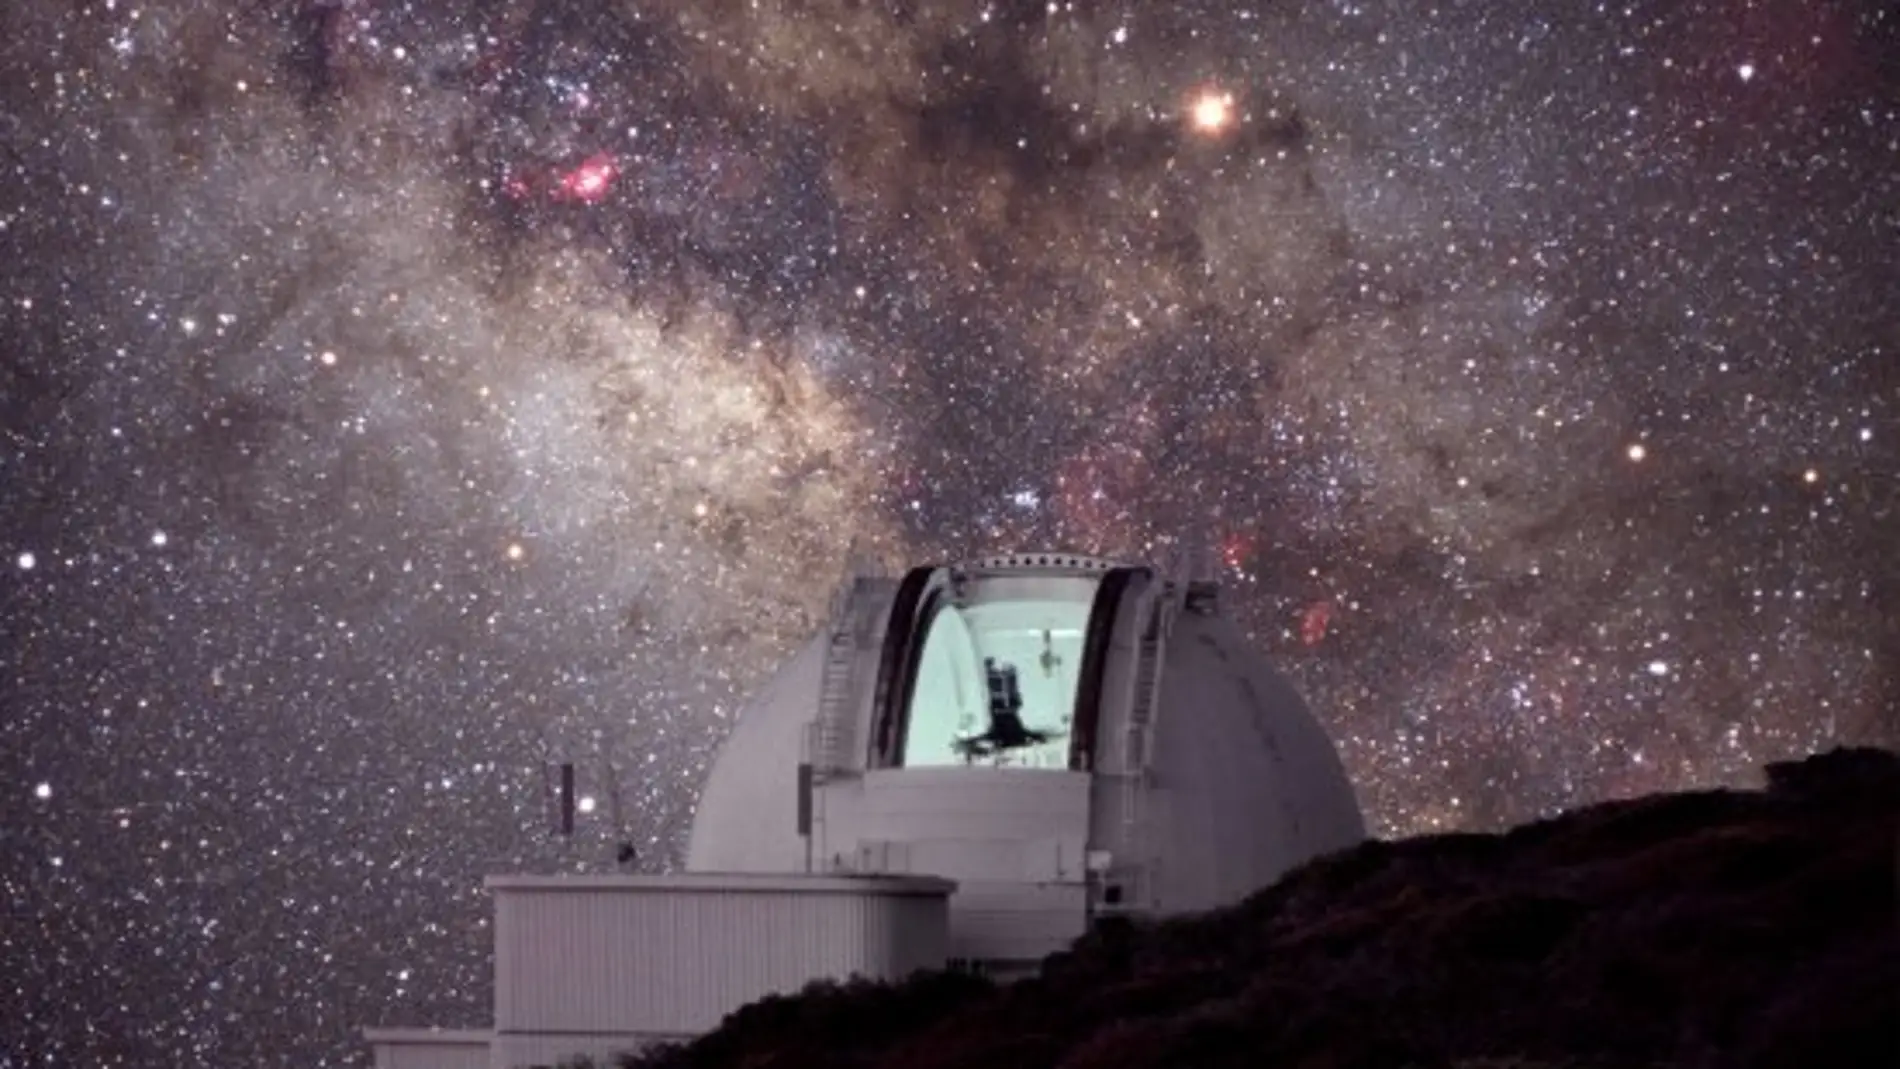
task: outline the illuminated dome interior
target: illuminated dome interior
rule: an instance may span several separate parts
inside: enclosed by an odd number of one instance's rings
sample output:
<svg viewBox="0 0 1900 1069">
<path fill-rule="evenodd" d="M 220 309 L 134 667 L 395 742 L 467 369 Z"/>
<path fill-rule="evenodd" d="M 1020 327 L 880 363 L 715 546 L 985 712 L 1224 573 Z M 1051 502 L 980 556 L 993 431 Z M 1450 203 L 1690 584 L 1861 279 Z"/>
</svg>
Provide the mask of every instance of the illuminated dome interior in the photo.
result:
<svg viewBox="0 0 1900 1069">
<path fill-rule="evenodd" d="M 1093 576 L 1069 580 L 1034 600 L 986 599 L 965 607 L 943 604 L 930 618 L 920 654 L 902 760 L 905 767 L 982 763 L 997 767 L 1065 768 L 1069 764 L 1070 736 L 1079 682 L 1082 646 L 1096 584 Z M 991 672 L 1015 684 L 1022 727 L 1048 738 L 1026 746 L 973 756 L 956 746 L 980 735 L 988 725 L 991 702 Z"/>
</svg>

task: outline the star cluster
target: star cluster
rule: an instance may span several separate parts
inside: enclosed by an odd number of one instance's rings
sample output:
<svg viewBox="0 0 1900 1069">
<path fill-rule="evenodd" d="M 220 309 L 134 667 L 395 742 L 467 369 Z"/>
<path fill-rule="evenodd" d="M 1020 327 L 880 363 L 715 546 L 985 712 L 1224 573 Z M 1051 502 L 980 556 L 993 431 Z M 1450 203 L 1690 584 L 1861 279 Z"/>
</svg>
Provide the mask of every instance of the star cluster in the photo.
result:
<svg viewBox="0 0 1900 1069">
<path fill-rule="evenodd" d="M 22 0 L 0 11 L 0 396 L 0 854 L 0 1064 L 361 1064 L 360 1024 L 481 1022 L 488 996 L 483 872 L 606 865 L 622 840 L 652 869 L 675 856 L 706 761 L 747 692 L 820 620 L 848 568 L 1037 546 L 1209 563 L 1234 612 L 1303 689 L 1338 741 L 1380 834 L 1495 827 L 1608 796 L 1749 780 L 1759 763 L 1843 742 L 1895 743 L 1900 724 L 1900 66 L 1900 20 L 1871 1 L 1482 5 L 733 2 Z M 577 761 L 588 805 L 571 844 L 549 834 L 547 765 Z"/>
</svg>

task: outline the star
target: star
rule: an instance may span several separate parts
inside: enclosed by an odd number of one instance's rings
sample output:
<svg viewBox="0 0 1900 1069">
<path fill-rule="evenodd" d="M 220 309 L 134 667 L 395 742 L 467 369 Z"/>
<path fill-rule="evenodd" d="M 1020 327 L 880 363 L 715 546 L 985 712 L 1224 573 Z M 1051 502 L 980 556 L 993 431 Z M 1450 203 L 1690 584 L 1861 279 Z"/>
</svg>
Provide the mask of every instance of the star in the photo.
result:
<svg viewBox="0 0 1900 1069">
<path fill-rule="evenodd" d="M 1235 102 L 1232 93 L 1209 89 L 1197 93 L 1191 100 L 1189 107 L 1189 120 L 1194 130 L 1205 135 L 1216 135 L 1226 132 L 1235 120 L 1234 110 Z"/>
</svg>

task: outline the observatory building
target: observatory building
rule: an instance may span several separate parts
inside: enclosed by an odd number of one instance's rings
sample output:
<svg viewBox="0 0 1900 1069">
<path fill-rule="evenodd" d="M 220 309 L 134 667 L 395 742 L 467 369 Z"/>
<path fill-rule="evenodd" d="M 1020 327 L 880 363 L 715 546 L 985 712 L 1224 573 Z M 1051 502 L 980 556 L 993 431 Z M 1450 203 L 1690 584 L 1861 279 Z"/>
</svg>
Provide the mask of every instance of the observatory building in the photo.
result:
<svg viewBox="0 0 1900 1069">
<path fill-rule="evenodd" d="M 1306 861 L 1365 839 L 1361 810 L 1332 743 L 1296 693 L 1220 611 L 1218 586 L 1141 566 L 1055 553 L 1021 554 L 850 579 L 834 599 L 829 623 L 751 699 L 719 751 L 700 797 L 682 874 L 496 877 L 487 882 L 496 900 L 496 1005 L 493 1031 L 367 1030 L 380 1067 L 550 1065 L 702 1033 L 745 1003 L 825 977 L 899 978 L 923 968 L 964 967 L 1007 979 L 1028 974 L 1103 917 L 1172 915 L 1232 904 Z"/>
</svg>

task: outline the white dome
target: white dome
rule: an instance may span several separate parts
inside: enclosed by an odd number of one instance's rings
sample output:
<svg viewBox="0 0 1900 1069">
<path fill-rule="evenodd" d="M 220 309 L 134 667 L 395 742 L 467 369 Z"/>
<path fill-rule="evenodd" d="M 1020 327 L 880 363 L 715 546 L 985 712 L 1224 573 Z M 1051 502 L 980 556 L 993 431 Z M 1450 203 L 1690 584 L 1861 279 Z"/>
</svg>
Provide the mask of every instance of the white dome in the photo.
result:
<svg viewBox="0 0 1900 1069">
<path fill-rule="evenodd" d="M 1165 655 L 1153 756 L 1153 776 L 1167 798 L 1158 830 L 1157 897 L 1171 912 L 1211 908 L 1242 899 L 1310 859 L 1360 842 L 1367 836 L 1358 800 L 1330 739 L 1295 690 L 1229 619 L 1186 612 L 1179 617 Z"/>
<path fill-rule="evenodd" d="M 686 868 L 692 872 L 787 873 L 805 870 L 805 846 L 796 824 L 799 766 L 805 729 L 816 709 L 827 643 L 822 633 L 802 648 L 748 701 L 716 755 L 698 802 L 689 839 Z"/>
<path fill-rule="evenodd" d="M 1219 611 L 1212 584 L 1165 581 L 1147 568 L 1072 556 L 1035 554 L 913 569 L 902 581 L 858 579 L 840 601 L 831 628 L 808 643 L 749 701 L 710 770 L 692 829 L 686 867 L 697 872 L 913 873 L 957 879 L 952 930 L 972 957 L 1021 962 L 1078 934 L 1086 918 L 1113 912 L 1169 914 L 1217 907 L 1241 899 L 1311 858 L 1364 840 L 1366 830 L 1354 792 L 1330 739 L 1291 686 Z"/>
</svg>

